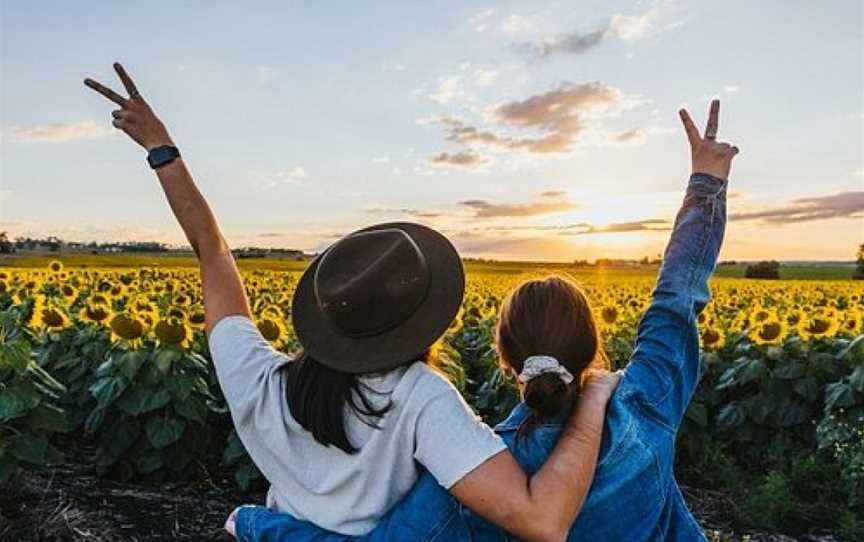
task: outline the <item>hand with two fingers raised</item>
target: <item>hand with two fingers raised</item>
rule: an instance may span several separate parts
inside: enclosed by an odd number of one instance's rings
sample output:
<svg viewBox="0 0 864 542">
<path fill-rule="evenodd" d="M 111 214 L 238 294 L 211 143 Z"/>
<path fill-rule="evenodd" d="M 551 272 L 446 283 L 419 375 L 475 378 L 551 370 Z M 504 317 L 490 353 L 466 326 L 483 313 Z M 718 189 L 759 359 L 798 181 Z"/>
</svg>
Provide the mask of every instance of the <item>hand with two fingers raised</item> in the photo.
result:
<svg viewBox="0 0 864 542">
<path fill-rule="evenodd" d="M 127 134 L 136 142 L 149 151 L 154 148 L 163 145 L 174 145 L 166 128 L 143 98 L 134 83 L 120 63 L 114 63 L 114 68 L 130 97 L 126 98 L 109 88 L 89 78 L 83 80 L 85 84 L 122 108 L 112 111 L 113 125 Z"/>
<path fill-rule="evenodd" d="M 739 153 L 739 148 L 729 143 L 716 141 L 719 121 L 719 114 L 720 102 L 716 99 L 711 102 L 708 121 L 703 136 L 699 132 L 686 109 L 681 109 L 679 113 L 691 147 L 692 173 L 706 173 L 721 179 L 727 179 L 730 172 L 732 159 Z"/>
</svg>

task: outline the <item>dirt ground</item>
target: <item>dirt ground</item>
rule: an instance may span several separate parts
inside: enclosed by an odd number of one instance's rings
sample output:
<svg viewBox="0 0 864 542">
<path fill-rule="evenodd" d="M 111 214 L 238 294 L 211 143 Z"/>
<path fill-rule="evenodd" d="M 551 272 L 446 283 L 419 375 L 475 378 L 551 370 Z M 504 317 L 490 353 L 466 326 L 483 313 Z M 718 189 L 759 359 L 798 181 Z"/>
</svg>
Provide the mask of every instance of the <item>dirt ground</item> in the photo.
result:
<svg viewBox="0 0 864 542">
<path fill-rule="evenodd" d="M 99 478 L 91 467 L 78 463 L 58 466 L 38 471 L 23 471 L 4 487 L 0 487 L 0 541 L 31 542 L 78 541 L 95 542 L 179 541 L 233 541 L 221 528 L 228 514 L 239 503 L 262 503 L 265 495 L 261 492 L 243 493 L 236 489 L 229 472 L 207 473 L 203 471 L 202 481 L 153 485 L 119 483 Z M 734 503 L 719 493 L 683 488 L 691 508 L 713 541 L 789 542 L 797 540 L 809 542 L 834 542 L 840 540 L 827 535 L 797 538 L 761 533 L 734 533 L 723 512 L 734 508 Z"/>
</svg>

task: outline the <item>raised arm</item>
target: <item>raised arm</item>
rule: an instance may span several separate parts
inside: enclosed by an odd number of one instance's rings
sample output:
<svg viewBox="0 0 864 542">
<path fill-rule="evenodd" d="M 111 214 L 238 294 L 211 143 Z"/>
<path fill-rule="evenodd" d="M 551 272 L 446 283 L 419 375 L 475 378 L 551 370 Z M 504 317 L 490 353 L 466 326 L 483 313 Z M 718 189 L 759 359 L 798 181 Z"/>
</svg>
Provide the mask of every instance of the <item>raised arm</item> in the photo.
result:
<svg viewBox="0 0 864 542">
<path fill-rule="evenodd" d="M 205 318 L 208 331 L 223 317 L 233 314 L 249 316 L 250 311 L 236 263 L 224 239 L 214 216 L 206 201 L 197 188 L 182 158 L 179 157 L 155 170 L 173 212 L 198 258 L 201 272 L 205 309 Z M 128 99 L 88 77 L 83 83 L 98 92 L 121 108 L 112 112 L 114 126 L 124 132 L 148 151 L 160 146 L 174 144 L 166 128 L 140 94 L 132 80 L 120 64 L 115 62 L 114 67 L 129 95 Z"/>
<path fill-rule="evenodd" d="M 699 376 L 699 342 L 696 318 L 710 298 L 708 280 L 714 269 L 724 235 L 726 219 L 726 191 L 732 158 L 739 152 L 737 147 L 716 141 L 719 112 L 719 100 L 711 103 L 708 124 L 702 137 L 685 109 L 679 112 L 691 147 L 692 171 L 682 206 L 677 215 L 649 307 L 639 323 L 635 349 L 622 384 L 622 393 L 634 393 L 643 405 L 652 411 L 652 417 L 675 433 L 689 404 Z"/>
</svg>

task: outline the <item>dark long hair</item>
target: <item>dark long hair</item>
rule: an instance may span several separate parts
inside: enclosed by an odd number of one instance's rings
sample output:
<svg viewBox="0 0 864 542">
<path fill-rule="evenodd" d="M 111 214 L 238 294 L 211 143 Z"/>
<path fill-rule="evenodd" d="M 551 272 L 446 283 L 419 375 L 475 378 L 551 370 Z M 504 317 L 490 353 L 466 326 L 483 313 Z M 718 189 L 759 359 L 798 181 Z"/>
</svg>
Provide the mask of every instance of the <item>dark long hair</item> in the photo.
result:
<svg viewBox="0 0 864 542">
<path fill-rule="evenodd" d="M 289 409 L 292 416 L 303 428 L 312 433 L 316 441 L 326 446 L 333 445 L 349 454 L 353 454 L 360 450 L 351 443 L 346 431 L 346 404 L 362 422 L 374 428 L 379 428 L 378 422 L 394 406 L 390 400 L 382 407 L 376 407 L 367 394 L 380 395 L 389 395 L 389 393 L 376 390 L 365 385 L 359 380 L 361 375 L 339 371 L 326 366 L 302 351 L 294 361 L 283 366 L 287 376 L 285 392 Z M 422 354 L 418 360 L 428 363 L 432 362 L 431 348 Z M 405 363 L 412 363 L 414 359 Z"/>
<path fill-rule="evenodd" d="M 533 355 L 549 355 L 554 357 L 574 375 L 575 381 L 568 386 L 555 374 L 543 374 L 529 381 L 522 391 L 524 403 L 533 411 L 519 433 L 526 434 L 540 421 L 557 415 L 573 404 L 580 389 L 583 371 L 589 367 L 608 368 L 609 362 L 604 350 L 588 299 L 574 283 L 561 277 L 552 276 L 542 280 L 531 280 L 522 284 L 509 294 L 502 305 L 496 332 L 496 341 L 502 364 L 517 374 L 521 372 L 526 358 Z"/>
</svg>

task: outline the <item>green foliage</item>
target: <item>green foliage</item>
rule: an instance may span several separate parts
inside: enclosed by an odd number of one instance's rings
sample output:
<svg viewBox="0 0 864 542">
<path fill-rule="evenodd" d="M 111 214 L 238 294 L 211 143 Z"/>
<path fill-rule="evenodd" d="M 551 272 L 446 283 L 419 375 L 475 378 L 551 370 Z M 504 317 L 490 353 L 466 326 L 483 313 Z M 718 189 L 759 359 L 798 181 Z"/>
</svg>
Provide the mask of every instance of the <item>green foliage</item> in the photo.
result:
<svg viewBox="0 0 864 542">
<path fill-rule="evenodd" d="M 222 464 L 234 468 L 234 477 L 235 481 L 240 488 L 245 491 L 249 489 L 255 484 L 263 481 L 263 476 L 250 458 L 235 429 L 231 430 L 222 457 Z"/>
<path fill-rule="evenodd" d="M 786 522 L 794 512 L 795 508 L 789 481 L 781 472 L 772 471 L 762 478 L 761 482 L 754 485 L 746 498 L 744 509 L 750 511 L 751 520 L 755 526 L 765 528 L 773 528 Z M 759 513 L 751 513 L 756 510 Z"/>
<path fill-rule="evenodd" d="M 108 357 L 95 371 L 95 379 L 88 389 L 96 404 L 85 419 L 84 432 L 97 438 L 97 464 L 123 479 L 160 471 L 164 474 L 181 475 L 192 460 L 206 452 L 211 436 L 207 422 L 210 402 L 213 398 L 208 385 L 209 362 L 196 353 L 171 347 L 163 349 L 146 347 L 136 350 L 112 349 Z"/>
<path fill-rule="evenodd" d="M 0 482 L 6 481 L 15 471 L 20 463 L 41 466 L 58 460 L 61 454 L 50 442 L 51 434 L 67 431 L 68 425 L 64 412 L 56 406 L 57 396 L 65 392 L 65 388 L 34 362 L 30 344 L 22 334 L 18 325 L 19 314 L 15 309 L 8 309 L 0 313 Z"/>
</svg>

